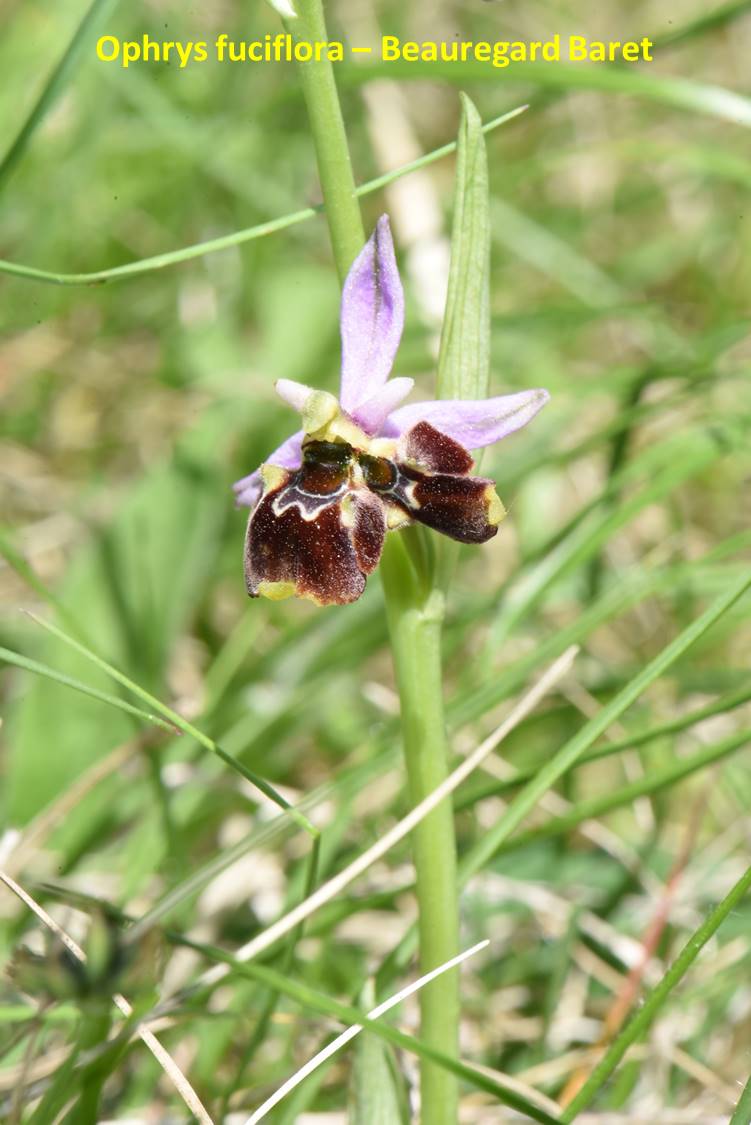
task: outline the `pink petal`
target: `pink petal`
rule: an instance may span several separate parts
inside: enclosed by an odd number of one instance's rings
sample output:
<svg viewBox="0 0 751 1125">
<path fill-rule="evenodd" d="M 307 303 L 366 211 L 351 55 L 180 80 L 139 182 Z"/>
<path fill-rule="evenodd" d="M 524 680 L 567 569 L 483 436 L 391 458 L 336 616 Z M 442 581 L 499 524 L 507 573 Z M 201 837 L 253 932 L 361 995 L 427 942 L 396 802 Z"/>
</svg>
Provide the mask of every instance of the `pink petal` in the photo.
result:
<svg viewBox="0 0 751 1125">
<path fill-rule="evenodd" d="M 404 318 L 404 297 L 395 258 L 388 217 L 384 215 L 380 218 L 373 234 L 352 265 L 343 289 L 340 321 L 342 344 L 341 401 L 344 409 L 352 415 L 361 404 L 366 403 L 387 380 L 401 338 Z"/>
<path fill-rule="evenodd" d="M 302 441 L 304 436 L 303 432 L 299 431 L 287 439 L 272 453 L 266 458 L 264 463 L 275 465 L 290 469 L 298 468 L 302 462 Z M 259 469 L 249 475 L 237 481 L 233 486 L 237 506 L 253 507 L 260 498 L 263 487 Z"/>
<path fill-rule="evenodd" d="M 371 435 L 376 435 L 381 429 L 386 419 L 398 404 L 410 393 L 414 386 L 414 380 L 407 377 L 399 377 L 389 381 L 369 399 L 360 405 L 352 412 L 351 417 L 365 432 Z"/>
<path fill-rule="evenodd" d="M 440 400 L 411 404 L 395 410 L 389 417 L 382 431 L 387 436 L 399 436 L 420 421 L 427 421 L 440 431 L 471 450 L 494 444 L 527 424 L 549 400 L 549 393 L 541 388 L 482 400 Z"/>
<path fill-rule="evenodd" d="M 286 379 L 280 379 L 275 382 L 275 389 L 278 395 L 290 406 L 301 415 L 309 399 L 316 393 L 315 389 L 294 381 Z"/>
</svg>

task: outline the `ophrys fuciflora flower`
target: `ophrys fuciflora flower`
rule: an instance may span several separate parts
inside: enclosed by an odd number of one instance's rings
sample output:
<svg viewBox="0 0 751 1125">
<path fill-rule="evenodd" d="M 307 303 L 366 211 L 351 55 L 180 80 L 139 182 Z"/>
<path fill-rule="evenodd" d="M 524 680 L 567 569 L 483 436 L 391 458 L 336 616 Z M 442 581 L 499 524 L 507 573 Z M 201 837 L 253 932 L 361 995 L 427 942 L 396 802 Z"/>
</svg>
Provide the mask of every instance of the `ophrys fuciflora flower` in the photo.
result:
<svg viewBox="0 0 751 1125">
<path fill-rule="evenodd" d="M 238 502 L 252 507 L 245 544 L 245 572 L 248 594 L 278 599 L 294 595 L 323 605 L 353 602 L 363 593 L 367 577 L 378 564 L 386 532 L 416 521 L 463 543 L 482 543 L 494 536 L 505 512 L 492 480 L 472 475 L 474 463 L 469 451 L 493 444 L 527 424 L 550 397 L 545 390 L 537 389 L 481 400 L 438 400 L 399 406 L 414 387 L 411 378 L 388 379 L 403 329 L 404 300 L 387 216 L 383 216 L 349 272 L 343 291 L 341 310 L 342 363 L 340 398 L 289 380 L 279 380 L 275 387 L 282 398 L 302 415 L 302 429 L 286 440 L 260 468 L 234 485 Z"/>
</svg>

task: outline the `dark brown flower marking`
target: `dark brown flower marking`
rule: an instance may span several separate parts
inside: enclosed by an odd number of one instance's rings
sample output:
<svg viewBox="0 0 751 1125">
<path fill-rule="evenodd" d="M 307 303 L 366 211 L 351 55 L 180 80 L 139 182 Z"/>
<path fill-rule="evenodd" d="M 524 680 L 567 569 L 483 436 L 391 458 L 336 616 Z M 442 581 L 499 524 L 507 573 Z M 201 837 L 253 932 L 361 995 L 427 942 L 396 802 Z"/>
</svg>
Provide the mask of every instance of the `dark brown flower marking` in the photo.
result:
<svg viewBox="0 0 751 1125">
<path fill-rule="evenodd" d="M 369 455 L 357 454 L 367 486 L 378 493 L 386 503 L 396 506 L 415 520 L 456 540 L 466 543 L 482 543 L 493 537 L 505 512 L 490 480 L 468 475 L 474 464 L 468 450 L 426 422 L 420 422 L 403 436 L 397 447 L 394 461 Z"/>
<path fill-rule="evenodd" d="M 293 595 L 309 599 L 319 604 L 345 604 L 356 600 L 363 592 L 367 577 L 379 560 L 385 534 L 385 515 L 382 503 L 364 488 L 354 487 L 352 483 L 353 450 L 343 443 L 311 442 L 304 447 L 302 467 L 295 472 L 280 469 L 249 520 L 245 552 L 245 571 L 248 594 L 278 599 Z"/>
<path fill-rule="evenodd" d="M 388 492 L 395 485 L 397 478 L 397 470 L 395 465 L 388 459 L 361 452 L 356 456 L 362 469 L 365 482 L 369 488 L 378 493 Z"/>
<path fill-rule="evenodd" d="M 383 547 L 386 527 L 386 515 L 382 501 L 364 489 L 356 489 L 342 503 L 346 521 L 352 512 L 352 541 L 360 570 L 365 574 L 371 573 L 379 562 Z"/>
<path fill-rule="evenodd" d="M 305 440 L 302 451 L 303 461 L 298 471 L 272 467 L 266 473 L 266 489 L 249 521 L 245 554 L 246 585 L 250 595 L 279 599 L 294 595 L 322 604 L 345 604 L 358 599 L 380 558 L 387 526 L 415 520 L 463 543 L 481 543 L 494 536 L 504 513 L 491 481 L 469 475 L 474 463 L 469 453 L 461 445 L 423 421 L 400 439 L 392 458 L 375 455 L 342 441 Z"/>
<path fill-rule="evenodd" d="M 417 424 L 405 434 L 400 443 L 398 451 L 399 459 L 416 469 L 429 472 L 467 475 L 475 465 L 469 452 L 455 440 L 439 431 L 428 422 L 424 421 Z"/>
<path fill-rule="evenodd" d="M 500 521 L 504 513 L 492 481 L 484 478 L 441 473 L 421 474 L 410 468 L 400 468 L 400 484 L 402 493 L 407 497 L 408 510 L 413 519 L 460 542 L 471 544 L 483 543 L 496 535 Z"/>
</svg>

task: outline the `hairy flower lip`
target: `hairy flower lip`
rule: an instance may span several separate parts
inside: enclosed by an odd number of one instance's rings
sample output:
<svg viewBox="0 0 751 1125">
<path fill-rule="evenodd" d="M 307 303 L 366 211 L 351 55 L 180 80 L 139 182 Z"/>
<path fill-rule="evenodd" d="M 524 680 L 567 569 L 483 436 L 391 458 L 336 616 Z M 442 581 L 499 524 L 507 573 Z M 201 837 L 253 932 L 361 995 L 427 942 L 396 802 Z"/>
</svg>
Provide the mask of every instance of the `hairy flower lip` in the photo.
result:
<svg viewBox="0 0 751 1125">
<path fill-rule="evenodd" d="M 463 543 L 481 544 L 494 536 L 505 513 L 491 480 L 472 475 L 474 460 L 464 448 L 423 420 L 396 441 L 392 459 L 367 452 L 367 435 L 359 445 L 339 440 L 330 431 L 340 423 L 337 418 L 303 442 L 301 467 L 295 471 L 268 465 L 263 467 L 264 492 L 248 523 L 245 550 L 246 587 L 251 597 L 263 596 L 275 600 L 294 595 L 321 605 L 346 604 L 358 599 L 365 588 L 366 580 L 379 561 L 387 531 L 414 520 Z"/>
<path fill-rule="evenodd" d="M 383 215 L 350 271 L 344 285 L 341 307 L 342 364 L 339 400 L 342 416 L 371 438 L 398 438 L 419 421 L 426 421 L 471 451 L 494 444 L 526 425 L 549 400 L 548 392 L 539 388 L 481 400 L 435 400 L 401 405 L 415 384 L 407 377 L 388 378 L 404 327 L 404 299 L 387 215 Z M 286 402 L 303 415 L 303 429 L 288 437 L 265 461 L 291 470 L 301 467 L 301 445 L 314 419 L 305 415 L 305 406 L 312 395 L 323 396 L 329 394 L 289 380 L 278 380 L 277 391 Z M 258 469 L 234 484 L 237 505 L 254 506 L 263 490 Z"/>
</svg>

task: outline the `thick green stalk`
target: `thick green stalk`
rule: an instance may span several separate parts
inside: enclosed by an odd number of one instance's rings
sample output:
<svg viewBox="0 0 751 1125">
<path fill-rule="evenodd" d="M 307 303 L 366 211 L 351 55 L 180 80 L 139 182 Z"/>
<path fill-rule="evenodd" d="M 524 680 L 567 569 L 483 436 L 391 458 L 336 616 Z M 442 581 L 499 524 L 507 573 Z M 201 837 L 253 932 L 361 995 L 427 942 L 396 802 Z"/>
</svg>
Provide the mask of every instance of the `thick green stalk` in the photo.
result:
<svg viewBox="0 0 751 1125">
<path fill-rule="evenodd" d="M 425 573 L 419 574 L 419 550 L 410 549 L 409 537 L 419 538 L 419 528 L 389 538 L 380 567 L 401 707 L 401 723 L 411 805 L 415 805 L 440 785 L 448 771 L 442 692 L 441 636 L 444 605 L 443 593 Z M 416 827 L 412 837 L 415 863 L 421 972 L 426 972 L 455 956 L 458 950 L 458 902 L 453 801 L 446 799 Z M 458 973 L 454 970 L 444 974 L 420 991 L 421 1035 L 425 1043 L 453 1057 L 457 1055 L 459 1011 Z M 421 1100 L 423 1125 L 455 1125 L 458 1113 L 458 1085 L 454 1075 L 425 1059 L 421 1060 Z"/>
<path fill-rule="evenodd" d="M 436 788 L 448 773 L 442 696 L 441 637 L 444 598 L 435 581 L 428 537 L 412 531 L 389 536 L 383 555 L 381 570 L 394 663 L 400 698 L 403 739 L 411 804 L 415 804 Z M 338 273 L 343 281 L 365 238 L 331 62 L 300 64 L 301 79 L 315 145 L 323 196 Z M 419 919 L 421 972 L 428 972 L 458 953 L 458 919 L 455 840 L 452 805 L 449 799 L 421 822 L 413 836 Z M 452 1058 L 457 1055 L 459 1009 L 457 972 L 451 970 L 420 991 L 421 1036 L 426 1043 Z M 421 1060 L 421 1100 L 423 1125 L 456 1125 L 458 1113 L 458 1082 L 456 1076 L 433 1062 Z M 320 0 L 294 0 L 299 17 L 285 24 L 297 38 L 326 39 L 325 21 Z"/>
<path fill-rule="evenodd" d="M 341 109 L 331 62 L 324 58 L 298 64 L 299 73 L 314 143 L 325 208 L 335 260 L 340 279 L 343 283 L 350 266 L 362 247 L 365 238 Z M 322 42 L 328 38 L 321 0 L 293 0 L 298 17 L 284 21 L 286 28 L 297 39 Z"/>
</svg>

